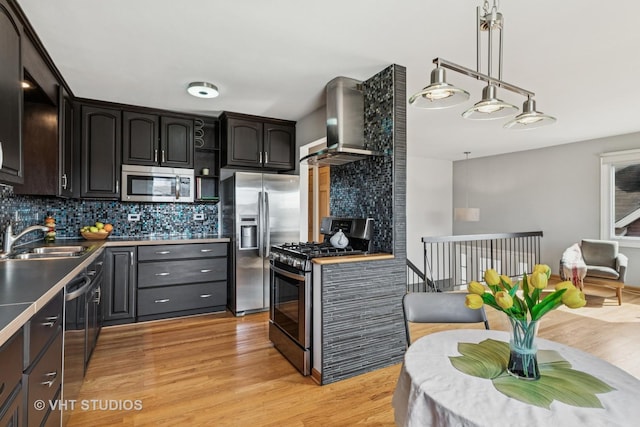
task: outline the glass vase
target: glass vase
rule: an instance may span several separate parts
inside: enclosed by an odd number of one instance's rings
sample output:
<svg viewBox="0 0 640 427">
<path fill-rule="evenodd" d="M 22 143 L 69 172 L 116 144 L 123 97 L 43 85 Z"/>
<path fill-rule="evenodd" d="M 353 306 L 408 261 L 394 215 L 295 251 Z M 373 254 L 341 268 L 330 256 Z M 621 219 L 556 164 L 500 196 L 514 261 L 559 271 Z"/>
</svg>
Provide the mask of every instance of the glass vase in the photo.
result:
<svg viewBox="0 0 640 427">
<path fill-rule="evenodd" d="M 536 337 L 538 329 L 538 321 L 531 321 L 520 319 L 509 318 L 511 326 L 510 355 L 507 367 L 508 373 L 517 378 L 528 380 L 536 380 L 540 378 L 539 368 L 537 362 L 537 354 Z"/>
</svg>

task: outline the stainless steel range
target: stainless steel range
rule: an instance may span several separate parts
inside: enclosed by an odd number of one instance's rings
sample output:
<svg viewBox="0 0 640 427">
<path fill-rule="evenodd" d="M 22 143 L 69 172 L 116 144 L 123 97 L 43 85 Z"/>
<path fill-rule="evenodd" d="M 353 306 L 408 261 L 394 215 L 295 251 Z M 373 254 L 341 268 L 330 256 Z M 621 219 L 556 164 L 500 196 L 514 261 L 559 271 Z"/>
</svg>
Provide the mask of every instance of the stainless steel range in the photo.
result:
<svg viewBox="0 0 640 427">
<path fill-rule="evenodd" d="M 311 371 L 312 289 L 312 259 L 316 258 L 367 254 L 372 250 L 373 219 L 328 217 L 322 219 L 320 230 L 324 237 L 324 242 L 287 243 L 271 246 L 270 265 L 271 274 L 270 285 L 271 295 L 269 337 L 279 351 L 304 375 L 309 375 Z M 331 243 L 331 238 L 341 231 L 348 240 L 346 247 L 343 240 L 337 247 Z"/>
</svg>

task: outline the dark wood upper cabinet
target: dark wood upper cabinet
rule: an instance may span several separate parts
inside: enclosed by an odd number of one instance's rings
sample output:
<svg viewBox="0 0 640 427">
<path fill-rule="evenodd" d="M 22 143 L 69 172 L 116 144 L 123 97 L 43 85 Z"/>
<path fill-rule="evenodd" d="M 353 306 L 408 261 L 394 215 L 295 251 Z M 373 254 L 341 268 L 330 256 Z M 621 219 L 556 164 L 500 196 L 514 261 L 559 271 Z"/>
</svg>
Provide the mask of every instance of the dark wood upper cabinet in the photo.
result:
<svg viewBox="0 0 640 427">
<path fill-rule="evenodd" d="M 227 144 L 227 152 L 226 165 L 231 166 L 262 167 L 263 125 L 259 122 L 237 118 L 228 118 L 226 122 L 227 140 L 223 142 Z"/>
<path fill-rule="evenodd" d="M 14 185 L 14 194 L 72 197 L 79 197 L 74 178 L 74 164 L 76 160 L 73 133 L 73 109 L 71 97 L 57 79 L 53 70 L 40 54 L 31 36 L 27 34 L 22 38 L 22 51 L 23 77 L 31 86 L 23 90 L 22 137 L 23 167 L 23 183 Z"/>
<path fill-rule="evenodd" d="M 123 111 L 123 159 L 122 163 L 127 164 L 184 168 L 193 168 L 194 144 L 194 122 L 190 119 L 176 117 L 162 116 L 137 112 Z"/>
<path fill-rule="evenodd" d="M 295 122 L 251 116 L 225 112 L 222 117 L 222 145 L 221 162 L 222 166 L 275 170 L 290 170 L 295 169 Z"/>
<path fill-rule="evenodd" d="M 57 121 L 58 111 L 56 107 L 48 103 L 40 102 L 24 102 L 22 140 L 24 160 L 23 184 L 14 184 L 14 194 L 58 196 L 59 174 L 59 146 Z"/>
<path fill-rule="evenodd" d="M 0 182 L 17 183 L 23 183 L 23 158 L 21 129 L 22 125 L 22 89 L 21 84 L 23 73 L 21 59 L 21 47 L 22 31 L 21 26 L 11 10 L 7 1 L 0 0 L 0 152 L 2 159 L 0 166 Z"/>
<path fill-rule="evenodd" d="M 87 105 L 81 105 L 81 159 L 82 179 L 81 196 L 85 198 L 103 198 L 116 199 L 120 197 L 119 191 L 122 137 L 122 125 L 121 110 Z"/>
<path fill-rule="evenodd" d="M 160 120 L 161 125 L 160 152 L 160 166 L 183 168 L 193 168 L 194 140 L 194 124 L 193 120 L 175 117 L 170 117 L 162 116 Z"/>
<path fill-rule="evenodd" d="M 59 159 L 59 170 L 58 195 L 69 198 L 79 196 L 79 192 L 77 186 L 78 177 L 75 171 L 76 148 L 74 134 L 74 108 L 73 103 L 68 93 L 61 87 L 59 88 L 58 119 Z"/>
<path fill-rule="evenodd" d="M 295 125 L 284 125 L 265 122 L 264 125 L 264 166 L 271 169 L 276 169 L 289 170 L 295 168 Z"/>
<path fill-rule="evenodd" d="M 155 115 L 135 112 L 123 111 L 123 164 L 149 165 L 153 166 L 159 164 L 159 117 Z"/>
</svg>

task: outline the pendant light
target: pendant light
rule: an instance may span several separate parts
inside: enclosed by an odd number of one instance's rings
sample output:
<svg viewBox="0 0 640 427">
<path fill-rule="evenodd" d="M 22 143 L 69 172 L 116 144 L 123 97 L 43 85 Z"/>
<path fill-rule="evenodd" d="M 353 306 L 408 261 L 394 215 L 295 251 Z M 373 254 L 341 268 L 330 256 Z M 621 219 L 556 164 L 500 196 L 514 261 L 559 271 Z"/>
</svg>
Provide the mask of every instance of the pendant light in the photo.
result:
<svg viewBox="0 0 640 427">
<path fill-rule="evenodd" d="M 431 83 L 421 91 L 412 96 L 408 102 L 415 107 L 427 109 L 441 109 L 455 106 L 469 99 L 469 92 L 449 84 L 445 80 L 445 69 L 438 66 L 431 72 Z"/>
<path fill-rule="evenodd" d="M 454 208 L 454 221 L 475 222 L 479 221 L 480 217 L 480 212 L 479 208 L 470 208 L 469 206 L 468 187 L 469 189 L 468 172 L 468 160 L 470 152 L 466 151 L 464 153 L 466 157 L 465 162 L 465 208 Z"/>
<path fill-rule="evenodd" d="M 496 93 L 496 87 L 490 83 L 483 90 L 482 100 L 478 102 L 472 107 L 464 112 L 462 115 L 463 118 L 467 118 L 473 120 L 489 120 L 503 118 L 512 114 L 513 112 L 518 110 L 518 108 L 497 98 Z"/>
<path fill-rule="evenodd" d="M 446 83 L 445 78 L 445 69 L 450 70 L 487 83 L 482 92 L 482 99 L 464 112 L 461 117 L 473 120 L 490 120 L 506 117 L 517 112 L 517 107 L 498 98 L 497 93 L 498 88 L 505 89 L 527 98 L 522 113 L 506 124 L 503 128 L 512 129 L 531 129 L 554 123 L 556 119 L 535 110 L 534 93 L 502 80 L 503 44 L 503 32 L 504 22 L 503 15 L 498 11 L 497 0 L 493 0 L 492 6 L 485 0 L 482 7 L 478 6 L 476 16 L 476 34 L 477 38 L 476 51 L 477 64 L 475 70 L 453 63 L 439 57 L 432 60 L 436 67 L 431 74 L 431 83 L 419 92 L 410 97 L 409 104 L 418 108 L 437 109 L 452 107 L 468 99 L 470 94 L 465 90 Z M 482 67 L 481 59 L 483 50 L 482 41 L 482 33 L 487 33 L 486 68 L 486 74 L 481 71 Z M 494 45 L 497 45 L 497 61 L 494 60 Z M 494 73 L 494 62 L 497 62 L 497 73 Z M 497 44 L 493 41 L 497 36 Z"/>
<path fill-rule="evenodd" d="M 533 129 L 550 124 L 551 124 L 557 120 L 555 118 L 540 112 L 536 111 L 536 101 L 530 98 L 523 103 L 523 112 L 510 121 L 505 124 L 503 128 L 512 129 L 517 129 L 524 130 Z"/>
</svg>

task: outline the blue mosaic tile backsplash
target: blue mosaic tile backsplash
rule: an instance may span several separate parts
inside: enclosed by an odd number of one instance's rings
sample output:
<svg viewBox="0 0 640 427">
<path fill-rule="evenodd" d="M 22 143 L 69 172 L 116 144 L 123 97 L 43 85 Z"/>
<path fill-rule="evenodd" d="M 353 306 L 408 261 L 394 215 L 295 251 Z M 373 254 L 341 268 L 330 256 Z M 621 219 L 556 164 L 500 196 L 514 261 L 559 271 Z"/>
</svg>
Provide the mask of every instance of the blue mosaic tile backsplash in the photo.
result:
<svg viewBox="0 0 640 427">
<path fill-rule="evenodd" d="M 80 237 L 79 229 L 85 225 L 91 225 L 97 221 L 111 223 L 114 227 L 112 236 L 143 236 L 147 235 L 164 236 L 176 235 L 193 236 L 218 234 L 218 205 L 209 203 L 137 203 L 113 201 L 85 200 L 76 200 L 48 197 L 14 196 L 10 187 L 0 185 L 0 230 L 4 230 L 9 223 L 13 224 L 14 232 L 18 232 L 29 226 L 43 223 L 47 215 L 53 216 L 56 221 L 57 238 Z M 128 222 L 128 214 L 141 214 L 141 220 L 136 222 Z M 25 236 L 25 240 L 34 240 L 42 237 L 41 232 L 34 232 L 32 236 Z M 205 221 L 196 221 L 192 218 L 195 213 L 204 214 Z"/>
<path fill-rule="evenodd" d="M 359 161 L 331 168 L 330 211 L 332 216 L 357 217 L 370 217 L 374 219 L 374 251 L 393 253 L 393 156 L 393 119 L 394 107 L 393 64 L 363 83 L 365 120 L 364 125 L 365 140 L 369 149 L 376 150 L 388 154 L 380 157 L 369 157 Z"/>
</svg>

